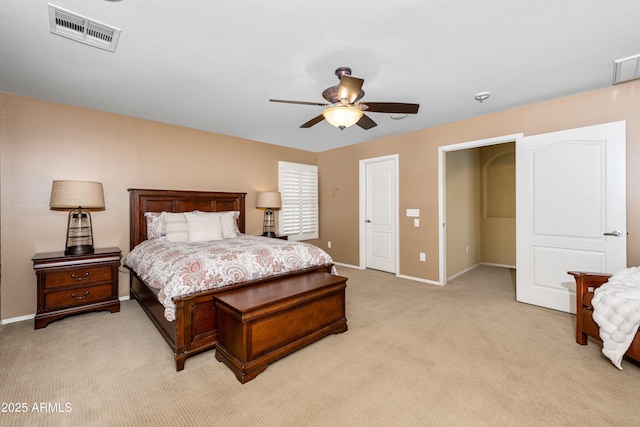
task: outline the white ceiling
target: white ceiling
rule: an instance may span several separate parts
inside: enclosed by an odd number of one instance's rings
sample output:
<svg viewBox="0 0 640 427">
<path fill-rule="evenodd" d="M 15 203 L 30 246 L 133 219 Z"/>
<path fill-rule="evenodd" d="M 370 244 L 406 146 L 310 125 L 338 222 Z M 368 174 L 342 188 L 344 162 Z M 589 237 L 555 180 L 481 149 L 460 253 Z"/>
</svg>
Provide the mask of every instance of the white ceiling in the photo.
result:
<svg viewBox="0 0 640 427">
<path fill-rule="evenodd" d="M 95 0 L 2 0 L 0 7 L 0 91 L 69 104 L 317 152 L 546 100 L 611 86 L 614 60 L 640 53 L 640 0 L 447 0 L 343 1 L 245 0 L 227 1 L 195 0 L 123 0 L 119 2 Z M 324 121 L 306 130 L 298 126 L 321 113 L 323 107 L 269 103 L 269 98 L 322 102 L 321 90 L 339 83 L 333 71 L 340 66 L 352 67 L 353 75 L 364 79 L 365 101 L 420 103 L 420 112 L 403 120 L 392 120 L 389 114 L 369 113 L 379 126 L 366 131 L 356 126 L 341 131 Z M 122 30 L 115 53 L 91 47 L 50 33 L 48 19 L 48 3 Z M 491 97 L 482 103 L 473 100 L 475 93 L 489 90 Z"/>
</svg>

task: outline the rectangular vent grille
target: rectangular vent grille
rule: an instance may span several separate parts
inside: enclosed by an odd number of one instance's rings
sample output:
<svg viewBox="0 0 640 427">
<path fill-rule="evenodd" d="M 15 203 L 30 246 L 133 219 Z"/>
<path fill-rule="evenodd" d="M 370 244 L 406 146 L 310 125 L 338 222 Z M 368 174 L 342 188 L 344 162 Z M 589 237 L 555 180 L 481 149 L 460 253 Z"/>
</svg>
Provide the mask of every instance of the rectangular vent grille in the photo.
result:
<svg viewBox="0 0 640 427">
<path fill-rule="evenodd" d="M 116 46 L 120 34 L 120 30 L 98 22 L 49 4 L 48 6 L 49 12 L 50 29 L 51 33 L 55 34 L 92 46 L 113 52 L 115 52 Z"/>
<path fill-rule="evenodd" d="M 613 84 L 621 83 L 640 78 L 640 55 L 637 55 L 614 61 L 614 73 Z"/>
</svg>

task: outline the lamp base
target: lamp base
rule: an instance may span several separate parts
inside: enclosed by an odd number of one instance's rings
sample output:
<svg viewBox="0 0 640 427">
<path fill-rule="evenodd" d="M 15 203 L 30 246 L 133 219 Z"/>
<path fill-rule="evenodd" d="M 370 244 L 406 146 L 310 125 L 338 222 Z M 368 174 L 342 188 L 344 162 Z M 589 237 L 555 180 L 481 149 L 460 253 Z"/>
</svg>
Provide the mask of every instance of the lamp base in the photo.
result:
<svg viewBox="0 0 640 427">
<path fill-rule="evenodd" d="M 267 237 L 275 238 L 276 237 L 276 233 L 272 231 L 267 231 L 262 234 L 262 236 Z"/>
<path fill-rule="evenodd" d="M 71 246 L 67 247 L 65 251 L 65 255 L 77 255 L 90 254 L 94 253 L 94 249 L 93 245 L 78 245 L 74 246 Z"/>
</svg>

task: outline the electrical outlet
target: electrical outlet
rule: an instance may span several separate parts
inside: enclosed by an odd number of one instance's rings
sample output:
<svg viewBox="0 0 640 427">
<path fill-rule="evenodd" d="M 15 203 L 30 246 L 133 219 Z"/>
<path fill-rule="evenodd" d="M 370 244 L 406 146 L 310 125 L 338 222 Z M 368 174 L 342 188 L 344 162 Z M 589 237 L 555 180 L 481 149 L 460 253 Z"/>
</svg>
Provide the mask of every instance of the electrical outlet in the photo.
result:
<svg viewBox="0 0 640 427">
<path fill-rule="evenodd" d="M 414 227 L 419 227 L 420 220 L 417 218 L 415 218 L 414 221 Z"/>
<path fill-rule="evenodd" d="M 420 253 L 419 256 L 419 258 L 421 262 L 425 262 L 426 260 L 426 254 L 424 253 Z"/>
<path fill-rule="evenodd" d="M 327 246 L 328 248 L 332 248 L 332 242 L 330 241 L 328 241 Z"/>
</svg>

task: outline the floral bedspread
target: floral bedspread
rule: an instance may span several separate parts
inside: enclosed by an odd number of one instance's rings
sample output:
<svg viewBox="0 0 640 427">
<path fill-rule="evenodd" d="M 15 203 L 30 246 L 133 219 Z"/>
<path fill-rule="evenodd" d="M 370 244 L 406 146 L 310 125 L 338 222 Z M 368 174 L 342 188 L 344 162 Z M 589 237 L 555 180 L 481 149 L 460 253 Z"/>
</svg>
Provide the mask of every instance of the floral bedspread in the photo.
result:
<svg viewBox="0 0 640 427">
<path fill-rule="evenodd" d="M 133 269 L 146 284 L 159 290 L 158 299 L 165 308 L 164 315 L 167 320 L 171 321 L 175 320 L 175 307 L 172 298 L 208 289 L 214 289 L 242 282 L 285 273 L 310 267 L 333 263 L 331 257 L 323 250 L 310 244 L 256 236 L 242 235 L 236 238 L 197 243 L 182 243 L 170 242 L 163 238 L 147 240 L 136 246 L 124 259 L 124 264 Z"/>
</svg>

